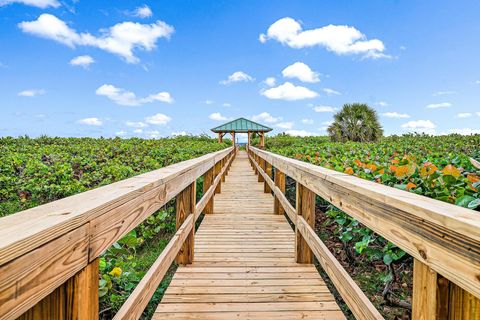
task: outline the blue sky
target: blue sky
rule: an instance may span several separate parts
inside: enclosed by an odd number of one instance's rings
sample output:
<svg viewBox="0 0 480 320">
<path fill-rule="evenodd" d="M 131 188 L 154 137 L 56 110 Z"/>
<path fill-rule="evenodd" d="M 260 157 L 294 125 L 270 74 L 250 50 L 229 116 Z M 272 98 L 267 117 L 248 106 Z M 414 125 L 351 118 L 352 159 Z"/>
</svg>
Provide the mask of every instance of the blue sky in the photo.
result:
<svg viewBox="0 0 480 320">
<path fill-rule="evenodd" d="M 436 134 L 480 132 L 480 26 L 478 1 L 173 1 L 112 1 L 0 0 L 0 135 L 101 136 L 109 137 L 118 136 L 160 137 L 186 133 L 209 133 L 210 128 L 237 117 L 254 119 L 275 129 L 274 133 L 283 132 L 302 135 L 323 135 L 334 113 L 344 103 L 365 102 L 377 110 L 386 134 L 399 134 L 414 131 Z"/>
</svg>

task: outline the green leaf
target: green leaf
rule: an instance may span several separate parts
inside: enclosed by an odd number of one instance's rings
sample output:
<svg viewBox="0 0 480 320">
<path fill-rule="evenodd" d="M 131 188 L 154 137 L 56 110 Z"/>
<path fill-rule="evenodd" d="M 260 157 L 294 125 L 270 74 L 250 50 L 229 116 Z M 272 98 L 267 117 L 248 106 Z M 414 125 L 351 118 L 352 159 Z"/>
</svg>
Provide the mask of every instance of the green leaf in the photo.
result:
<svg viewBox="0 0 480 320">
<path fill-rule="evenodd" d="M 474 200 L 473 200 L 469 203 L 467 207 L 470 209 L 476 209 L 479 205 L 480 207 L 480 199 L 476 199 Z"/>
<path fill-rule="evenodd" d="M 383 257 L 383 261 L 386 265 L 390 265 L 392 263 L 393 259 L 391 254 L 389 253 L 385 254 Z"/>
<path fill-rule="evenodd" d="M 464 195 L 456 200 L 455 204 L 466 208 L 468 207 L 470 202 L 472 202 L 477 199 L 473 197 L 468 195 Z"/>
</svg>

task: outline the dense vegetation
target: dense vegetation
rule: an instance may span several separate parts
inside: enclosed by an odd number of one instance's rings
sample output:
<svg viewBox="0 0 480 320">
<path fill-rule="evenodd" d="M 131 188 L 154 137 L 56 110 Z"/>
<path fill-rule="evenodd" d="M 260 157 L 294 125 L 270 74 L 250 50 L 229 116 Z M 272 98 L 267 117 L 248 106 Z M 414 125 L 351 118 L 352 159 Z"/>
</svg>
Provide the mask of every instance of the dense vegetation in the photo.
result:
<svg viewBox="0 0 480 320">
<path fill-rule="evenodd" d="M 342 143 L 330 142 L 329 137 L 308 137 L 304 138 L 280 135 L 266 140 L 266 149 L 276 153 L 370 180 L 390 186 L 475 210 L 480 210 L 480 170 L 470 158 L 480 159 L 480 135 L 468 136 L 455 135 L 443 136 L 410 135 L 385 137 L 374 143 L 364 143 L 352 142 Z M 318 230 L 322 239 L 368 295 L 385 317 L 403 316 L 402 308 L 408 308 L 408 302 L 411 291 L 412 259 L 402 250 L 365 227 L 349 216 L 320 197 L 317 202 L 317 214 Z M 290 197 L 294 199 L 294 185 L 290 185 Z M 391 310 L 391 306 L 402 306 L 397 310 Z"/>
<path fill-rule="evenodd" d="M 33 139 L 27 137 L 15 138 L 0 138 L 0 217 L 130 177 L 175 163 L 193 158 L 225 148 L 229 142 L 218 144 L 216 140 L 205 137 L 192 137 L 188 136 L 169 139 L 147 140 L 134 138 L 130 139 L 54 138 L 44 137 Z M 164 208 L 154 214 L 111 247 L 100 259 L 100 298 L 101 318 L 110 319 L 129 295 L 168 242 L 175 229 L 175 218 L 172 202 Z M 152 306 L 158 303 L 165 286 L 169 281 L 168 276 L 155 295 L 146 313 L 151 312 Z"/>
</svg>

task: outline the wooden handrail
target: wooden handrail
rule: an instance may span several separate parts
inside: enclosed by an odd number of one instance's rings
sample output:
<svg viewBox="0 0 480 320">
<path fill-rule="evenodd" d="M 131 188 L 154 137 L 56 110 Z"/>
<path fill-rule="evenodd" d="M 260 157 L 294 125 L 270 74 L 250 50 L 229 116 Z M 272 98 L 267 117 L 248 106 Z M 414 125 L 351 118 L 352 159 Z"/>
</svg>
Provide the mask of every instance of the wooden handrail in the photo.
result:
<svg viewBox="0 0 480 320">
<path fill-rule="evenodd" d="M 24 211 L 0 219 L 0 319 L 14 319 L 22 314 L 90 264 L 97 262 L 97 258 L 112 244 L 138 225 L 192 183 L 199 177 L 219 163 L 230 163 L 237 149 L 232 147 L 137 176 L 115 183 Z M 185 223 L 190 220 L 194 222 L 205 205 L 214 193 L 210 187 Z M 177 235 L 171 245 L 166 248 L 173 253 L 183 235 Z M 216 177 L 214 187 L 220 183 L 221 175 Z M 221 172 L 225 174 L 226 164 Z M 222 162 L 228 157 L 229 162 Z"/>
<path fill-rule="evenodd" d="M 464 208 L 362 179 L 297 160 L 289 158 L 256 148 L 250 147 L 251 152 L 280 170 L 371 229 L 396 245 L 443 276 L 474 295 L 480 298 L 480 219 L 478 213 Z"/>
</svg>

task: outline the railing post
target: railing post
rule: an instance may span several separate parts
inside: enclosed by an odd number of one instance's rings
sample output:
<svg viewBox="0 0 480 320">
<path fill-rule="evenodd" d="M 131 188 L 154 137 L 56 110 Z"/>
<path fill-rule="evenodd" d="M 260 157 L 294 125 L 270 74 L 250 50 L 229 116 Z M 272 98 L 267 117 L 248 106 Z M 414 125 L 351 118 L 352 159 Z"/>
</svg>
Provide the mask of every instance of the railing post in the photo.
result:
<svg viewBox="0 0 480 320">
<path fill-rule="evenodd" d="M 314 229 L 315 223 L 315 193 L 310 190 L 298 182 L 297 181 L 296 188 L 296 209 L 297 215 L 302 216 L 309 225 Z M 309 247 L 307 243 L 301 234 L 298 228 L 298 224 L 297 222 L 295 231 L 296 235 L 296 263 L 313 263 L 313 253 Z"/>
<path fill-rule="evenodd" d="M 205 172 L 204 176 L 203 187 L 203 193 L 205 194 L 208 190 L 213 184 L 214 180 L 214 167 L 212 167 L 212 168 Z M 211 198 L 206 205 L 203 211 L 204 214 L 211 214 L 213 213 L 214 203 L 213 197 L 211 197 Z"/>
<path fill-rule="evenodd" d="M 221 177 L 222 182 L 225 182 L 227 172 L 226 169 L 222 175 L 222 179 Z M 220 161 L 221 163 L 221 169 L 225 166 L 226 160 L 226 158 L 224 158 Z"/>
<path fill-rule="evenodd" d="M 279 188 L 281 192 L 285 194 L 285 174 L 282 172 L 277 168 L 275 168 L 275 175 L 274 179 L 275 185 Z M 283 214 L 286 212 L 285 211 L 277 197 L 274 194 L 274 213 L 277 214 Z"/>
<path fill-rule="evenodd" d="M 196 181 L 194 181 L 176 196 L 176 225 L 177 231 L 189 215 L 195 213 L 196 199 Z M 190 264 L 193 262 L 194 252 L 194 236 L 195 228 L 192 228 L 188 236 L 182 246 L 176 258 L 176 262 L 179 264 Z"/>
<path fill-rule="evenodd" d="M 221 170 L 221 161 L 219 161 L 215 164 L 214 169 L 214 178 L 215 178 L 220 174 Z M 222 180 L 221 182 L 220 180 L 216 187 L 215 192 L 215 194 L 217 194 L 221 193 L 221 184 Z"/>
<path fill-rule="evenodd" d="M 480 319 L 480 300 L 474 296 L 440 275 L 421 261 L 414 259 L 412 310 L 412 320 L 475 320 Z"/>
<path fill-rule="evenodd" d="M 264 160 L 265 173 L 266 173 L 268 177 L 272 178 L 272 165 L 266 161 Z M 264 193 L 271 193 L 271 189 L 266 180 L 264 183 Z"/>
<path fill-rule="evenodd" d="M 257 163 L 258 163 L 260 168 L 265 172 L 265 162 L 262 158 L 258 157 L 258 159 Z M 264 182 L 265 180 L 261 174 L 260 173 L 259 171 L 258 176 L 258 182 Z"/>
<path fill-rule="evenodd" d="M 99 285 L 99 259 L 97 258 L 55 290 L 22 315 L 17 319 L 26 320 L 34 319 L 45 320 L 55 320 L 72 319 L 85 320 L 92 319 L 94 320 L 99 318 L 99 299 L 98 295 Z"/>
</svg>

